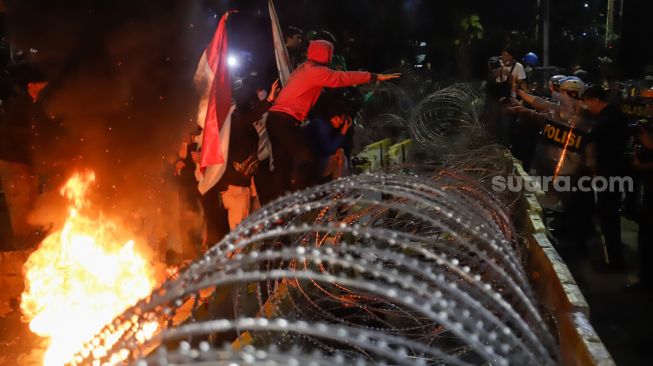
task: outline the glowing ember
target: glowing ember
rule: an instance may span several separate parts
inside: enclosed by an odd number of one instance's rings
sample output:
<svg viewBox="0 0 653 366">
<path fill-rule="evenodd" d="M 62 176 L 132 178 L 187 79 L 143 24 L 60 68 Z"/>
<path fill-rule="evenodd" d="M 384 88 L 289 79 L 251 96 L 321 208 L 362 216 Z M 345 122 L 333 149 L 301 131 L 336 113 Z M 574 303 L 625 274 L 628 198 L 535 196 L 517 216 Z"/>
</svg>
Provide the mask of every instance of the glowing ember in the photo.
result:
<svg viewBox="0 0 653 366">
<path fill-rule="evenodd" d="M 71 361 L 75 352 L 79 351 L 84 343 L 127 308 L 149 294 L 155 284 L 153 267 L 135 249 L 134 241 L 121 239 L 121 228 L 98 212 L 93 212 L 87 198 L 87 192 L 96 178 L 93 172 L 74 175 L 59 192 L 70 201 L 69 214 L 62 228 L 48 236 L 29 258 L 25 266 L 26 289 L 22 297 L 21 310 L 30 319 L 30 329 L 35 333 L 50 340 L 44 359 L 44 366 L 58 366 Z M 143 326 L 148 336 L 156 331 L 156 323 Z M 101 354 L 105 350 L 93 350 Z"/>
</svg>

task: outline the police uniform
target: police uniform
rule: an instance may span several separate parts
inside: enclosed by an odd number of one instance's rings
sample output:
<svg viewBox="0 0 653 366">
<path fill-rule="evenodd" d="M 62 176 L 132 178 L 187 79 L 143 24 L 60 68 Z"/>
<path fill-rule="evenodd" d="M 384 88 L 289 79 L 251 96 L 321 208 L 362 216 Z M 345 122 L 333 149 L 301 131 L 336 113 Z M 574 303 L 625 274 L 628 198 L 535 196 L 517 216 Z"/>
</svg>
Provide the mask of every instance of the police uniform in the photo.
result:
<svg viewBox="0 0 653 366">
<path fill-rule="evenodd" d="M 587 152 L 590 148 L 589 135 L 592 129 L 591 121 L 577 112 L 567 119 L 561 118 L 569 115 L 556 110 L 546 114 L 527 111 L 528 115 L 539 120 L 540 124 L 540 134 L 535 149 L 535 154 L 530 171 L 531 175 L 550 178 L 563 177 L 569 181 L 570 192 L 557 191 L 552 182 L 546 188 L 544 196 L 539 199 L 541 206 L 549 211 L 558 212 L 557 217 L 561 216 L 563 226 L 555 228 L 557 239 L 562 239 L 564 233 L 567 240 L 575 245 L 571 248 L 581 254 L 585 251 L 588 239 L 593 231 L 592 216 L 588 213 L 593 211 L 594 201 L 592 192 L 583 192 L 573 189 L 577 184 L 579 177 L 587 174 L 589 170 Z"/>
<path fill-rule="evenodd" d="M 569 177 L 571 189 L 575 186 L 579 177 L 588 172 L 587 153 L 590 134 L 593 126 L 589 120 L 577 114 L 567 120 L 550 118 L 544 121 L 541 130 L 531 171 L 531 175 L 545 177 Z M 556 192 L 553 187 L 549 187 L 541 203 L 544 208 L 556 211 L 564 211 L 569 205 L 569 201 L 573 192 Z"/>
</svg>

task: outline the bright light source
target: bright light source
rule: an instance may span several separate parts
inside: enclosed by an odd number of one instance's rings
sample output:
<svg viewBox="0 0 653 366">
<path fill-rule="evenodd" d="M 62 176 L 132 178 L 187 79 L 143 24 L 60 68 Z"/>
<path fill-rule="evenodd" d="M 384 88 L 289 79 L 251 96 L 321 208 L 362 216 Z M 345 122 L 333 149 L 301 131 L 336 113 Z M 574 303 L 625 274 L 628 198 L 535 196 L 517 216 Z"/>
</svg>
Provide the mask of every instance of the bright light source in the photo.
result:
<svg viewBox="0 0 653 366">
<path fill-rule="evenodd" d="M 588 3 L 584 3 L 584 7 L 587 8 L 589 7 L 589 4 Z"/>
<path fill-rule="evenodd" d="M 239 65 L 239 61 L 236 56 L 231 55 L 229 57 L 228 55 L 227 63 L 229 67 L 233 68 L 237 68 Z"/>
<path fill-rule="evenodd" d="M 427 45 L 427 43 L 422 41 L 421 43 L 420 41 L 420 47 L 426 47 Z"/>
</svg>

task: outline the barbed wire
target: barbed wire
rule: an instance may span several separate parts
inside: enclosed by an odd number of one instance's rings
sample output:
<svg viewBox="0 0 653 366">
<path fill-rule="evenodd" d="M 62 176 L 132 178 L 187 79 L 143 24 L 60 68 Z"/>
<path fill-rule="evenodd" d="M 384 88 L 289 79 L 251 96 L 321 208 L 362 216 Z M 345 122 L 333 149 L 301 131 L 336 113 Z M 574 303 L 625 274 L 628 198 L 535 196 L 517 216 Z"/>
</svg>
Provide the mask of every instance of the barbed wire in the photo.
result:
<svg viewBox="0 0 653 366">
<path fill-rule="evenodd" d="M 173 364 L 196 365 L 223 365 L 229 360 L 240 360 L 247 364 L 303 364 L 305 360 L 314 360 L 316 364 L 442 364 L 553 365 L 558 359 L 555 341 L 542 316 L 522 265 L 523 252 L 504 203 L 474 178 L 450 169 L 432 169 L 428 175 L 378 173 L 354 176 L 288 195 L 255 212 L 204 256 L 105 327 L 75 358 L 74 365 L 108 364 L 120 359 L 137 366 Z M 144 334 L 145 325 L 155 323 L 159 329 L 153 337 Z M 225 340 L 233 346 L 222 347 Z"/>
<path fill-rule="evenodd" d="M 437 91 L 421 100 L 414 109 L 408 122 L 407 128 L 418 146 L 432 158 L 439 159 L 445 159 L 450 156 L 459 154 L 470 149 L 488 144 L 491 140 L 485 127 L 479 119 L 483 105 L 481 95 L 472 85 L 462 84 L 456 84 Z"/>
</svg>

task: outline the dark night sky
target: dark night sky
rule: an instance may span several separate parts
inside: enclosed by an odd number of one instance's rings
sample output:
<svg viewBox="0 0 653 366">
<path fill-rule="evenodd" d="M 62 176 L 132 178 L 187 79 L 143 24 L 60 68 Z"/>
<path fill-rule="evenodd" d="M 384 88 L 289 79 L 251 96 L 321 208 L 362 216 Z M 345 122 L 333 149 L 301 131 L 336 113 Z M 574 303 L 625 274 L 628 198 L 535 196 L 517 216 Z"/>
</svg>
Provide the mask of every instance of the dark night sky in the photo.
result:
<svg viewBox="0 0 653 366">
<path fill-rule="evenodd" d="M 332 31 L 341 41 L 352 36 L 356 37 L 355 52 L 350 62 L 354 67 L 379 71 L 395 67 L 403 55 L 411 52 L 407 47 L 409 39 L 428 41 L 430 60 L 446 76 L 454 72 L 455 52 L 453 44 L 457 25 L 462 17 L 478 13 L 485 28 L 485 38 L 473 46 L 473 75 L 482 75 L 486 58 L 495 54 L 510 38 L 520 53 L 541 50 L 535 39 L 536 0 L 459 0 L 455 1 L 413 0 L 277 0 L 275 4 L 283 26 L 294 25 L 306 30 L 323 28 Z M 213 25 L 218 21 L 212 16 L 228 9 L 237 9 L 242 12 L 234 16 L 230 24 L 232 47 L 253 52 L 258 65 L 269 65 L 271 54 L 267 0 L 167 0 L 155 1 L 137 0 L 129 1 L 87 0 L 50 2 L 30 0 L 6 0 L 14 21 L 13 34 L 25 46 L 40 48 L 42 58 L 49 59 L 54 52 L 54 63 L 61 63 L 63 58 L 80 59 L 104 46 L 96 41 L 112 34 L 126 23 L 160 19 L 158 36 L 166 35 L 175 46 L 168 51 L 190 59 L 198 54 L 211 35 Z M 590 30 L 592 21 L 598 19 L 601 27 L 606 0 L 551 0 L 552 63 L 566 68 L 576 63 L 592 63 L 600 52 L 599 41 L 588 38 L 572 41 L 562 36 L 565 29 L 578 34 Z M 645 0 L 626 0 L 621 54 L 611 56 L 623 59 L 625 74 L 638 74 L 647 63 L 653 63 L 650 50 L 640 48 L 640 42 L 653 36 L 653 27 L 647 26 Z M 520 31 L 519 35 L 509 36 L 512 31 Z M 586 1 L 590 6 L 587 10 L 583 5 Z"/>
<path fill-rule="evenodd" d="M 351 35 L 356 35 L 358 55 L 350 61 L 354 67 L 379 71 L 395 67 L 403 55 L 411 52 L 407 47 L 408 40 L 423 40 L 428 42 L 430 59 L 444 77 L 455 76 L 455 50 L 453 46 L 457 25 L 461 18 L 473 14 L 479 14 L 485 30 L 485 38 L 473 46 L 473 74 L 480 77 L 484 74 L 486 58 L 495 54 L 510 41 L 522 55 L 531 50 L 541 55 L 541 45 L 536 42 L 535 31 L 537 11 L 536 1 L 510 0 L 460 0 L 456 1 L 402 0 L 276 0 L 276 6 L 283 26 L 294 25 L 306 30 L 324 28 L 333 32 L 341 41 Z M 625 0 L 621 46 L 618 51 L 603 49 L 601 37 L 591 35 L 603 30 L 606 0 L 551 0 L 551 64 L 567 68 L 578 62 L 591 71 L 596 67 L 596 57 L 608 55 L 622 64 L 621 75 L 625 77 L 640 77 L 645 65 L 653 63 L 653 49 L 641 45 L 642 40 L 653 38 L 653 27 L 647 26 L 649 21 L 646 0 Z M 238 19 L 234 19 L 232 26 L 238 30 L 236 43 L 260 50 L 260 60 L 269 55 L 267 36 L 259 37 L 268 30 L 266 0 L 222 0 L 216 9 L 238 8 L 242 13 Z M 576 36 L 572 41 L 564 32 L 570 32 Z M 249 24 L 242 33 L 239 26 L 243 23 Z M 259 26 L 255 29 L 250 25 L 257 22 Z"/>
</svg>

